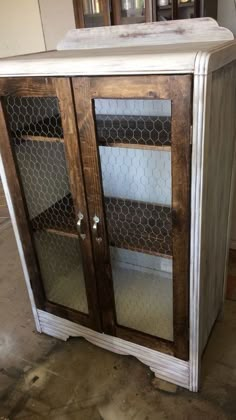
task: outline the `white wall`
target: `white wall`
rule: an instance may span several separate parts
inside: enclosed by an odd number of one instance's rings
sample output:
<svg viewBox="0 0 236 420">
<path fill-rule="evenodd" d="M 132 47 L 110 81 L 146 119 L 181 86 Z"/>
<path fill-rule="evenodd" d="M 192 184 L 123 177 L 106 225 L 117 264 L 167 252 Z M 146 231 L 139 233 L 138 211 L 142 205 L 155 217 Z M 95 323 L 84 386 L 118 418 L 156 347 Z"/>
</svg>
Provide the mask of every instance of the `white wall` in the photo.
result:
<svg viewBox="0 0 236 420">
<path fill-rule="evenodd" d="M 38 1 L 39 0 L 0 0 L 0 57 L 10 56 L 29 53 L 37 52 L 45 50 L 45 46 Z"/>
<path fill-rule="evenodd" d="M 62 39 L 68 30 L 75 28 L 74 12 L 72 0 L 39 0 L 42 21 L 45 39 L 46 45 L 46 50 L 52 50 L 56 48 L 58 41 Z"/>
<path fill-rule="evenodd" d="M 235 1 L 233 0 L 218 0 L 218 21 L 221 26 L 226 27 L 229 29 L 236 35 L 236 10 Z"/>
<path fill-rule="evenodd" d="M 221 26 L 229 28 L 236 36 L 236 2 L 233 0 L 218 0 L 218 21 Z M 236 181 L 235 183 L 234 201 L 233 216 L 232 224 L 231 239 L 231 248 L 236 249 Z"/>
</svg>

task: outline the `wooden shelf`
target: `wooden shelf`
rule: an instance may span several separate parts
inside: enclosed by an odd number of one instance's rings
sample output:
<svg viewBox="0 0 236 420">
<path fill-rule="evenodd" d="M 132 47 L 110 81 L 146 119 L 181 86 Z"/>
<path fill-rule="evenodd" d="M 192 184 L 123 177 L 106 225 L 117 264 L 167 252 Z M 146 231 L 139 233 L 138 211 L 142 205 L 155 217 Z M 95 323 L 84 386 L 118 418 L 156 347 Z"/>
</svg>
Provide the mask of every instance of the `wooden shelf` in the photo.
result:
<svg viewBox="0 0 236 420">
<path fill-rule="evenodd" d="M 31 220 L 32 227 L 34 231 L 43 230 L 53 233 L 64 235 L 70 235 L 77 236 L 76 223 L 76 218 L 74 210 L 72 196 L 69 194 L 60 200 L 43 212 Z"/>
<path fill-rule="evenodd" d="M 30 135 L 25 135 L 21 136 L 22 140 L 26 141 L 30 141 L 47 142 L 64 142 L 64 140 L 63 138 L 53 137 L 38 136 Z"/>
<path fill-rule="evenodd" d="M 112 246 L 155 255 L 160 255 L 168 258 L 172 258 L 172 211 L 170 206 L 165 206 L 157 204 L 143 202 L 134 200 L 109 197 L 104 198 L 108 231 L 109 243 Z"/>
<path fill-rule="evenodd" d="M 108 235 L 110 246 L 127 249 L 154 255 L 159 255 L 168 258 L 172 258 L 172 214 L 171 207 L 158 204 L 148 203 L 134 200 L 109 197 L 105 197 L 104 200 L 108 231 Z M 34 231 L 43 230 L 53 234 L 71 237 L 78 237 L 75 220 L 76 220 L 73 205 L 72 197 L 68 195 L 40 214 L 31 221 L 32 225 Z"/>
<path fill-rule="evenodd" d="M 133 147 L 142 148 L 157 147 L 162 149 L 164 147 L 171 146 L 171 117 L 167 116 L 160 117 L 156 116 L 130 115 L 108 115 L 96 114 L 96 130 L 98 143 L 99 145 L 121 147 Z"/>
<path fill-rule="evenodd" d="M 68 232 L 56 229 L 46 228 L 45 231 L 49 233 L 54 234 L 61 236 L 74 238 L 78 238 L 78 234 L 76 233 Z"/>
<path fill-rule="evenodd" d="M 147 145 L 131 143 L 119 143 L 118 140 L 112 143 L 106 144 L 99 143 L 99 146 L 109 147 L 124 148 L 134 149 L 151 150 L 167 151 L 171 151 L 171 146 L 161 146 Z"/>
<path fill-rule="evenodd" d="M 35 121 L 27 125 L 25 125 L 14 132 L 11 133 L 13 138 L 23 139 L 26 141 L 34 140 L 35 141 L 59 141 L 63 142 L 63 131 L 62 127 L 61 118 L 59 114 L 57 114 L 51 117 L 47 117 L 41 120 Z"/>
</svg>

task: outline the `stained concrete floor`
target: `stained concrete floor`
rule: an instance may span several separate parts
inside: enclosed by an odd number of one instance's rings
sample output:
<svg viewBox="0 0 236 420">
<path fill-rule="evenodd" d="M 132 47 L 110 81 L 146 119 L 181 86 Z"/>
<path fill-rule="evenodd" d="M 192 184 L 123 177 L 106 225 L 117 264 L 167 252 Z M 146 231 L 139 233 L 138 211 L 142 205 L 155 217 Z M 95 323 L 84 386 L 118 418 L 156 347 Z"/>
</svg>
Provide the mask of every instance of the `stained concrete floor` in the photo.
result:
<svg viewBox="0 0 236 420">
<path fill-rule="evenodd" d="M 224 320 L 217 323 L 204 357 L 202 390 L 198 395 L 179 388 L 172 394 L 155 389 L 152 372 L 133 357 L 119 356 L 95 347 L 82 339 L 71 339 L 65 343 L 47 336 L 38 334 L 35 329 L 15 242 L 10 224 L 5 224 L 0 231 L 0 419 L 36 420 L 40 419 L 59 420 L 156 420 L 172 419 L 211 420 L 236 419 L 236 302 L 230 301 L 226 303 Z"/>
</svg>

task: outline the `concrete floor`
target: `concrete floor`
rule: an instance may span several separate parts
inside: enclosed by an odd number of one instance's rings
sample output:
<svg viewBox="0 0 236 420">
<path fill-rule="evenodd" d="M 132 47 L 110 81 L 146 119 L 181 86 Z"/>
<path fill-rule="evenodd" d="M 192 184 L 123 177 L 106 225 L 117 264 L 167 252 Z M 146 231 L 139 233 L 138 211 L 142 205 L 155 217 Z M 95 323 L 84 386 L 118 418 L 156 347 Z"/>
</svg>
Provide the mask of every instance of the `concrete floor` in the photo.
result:
<svg viewBox="0 0 236 420">
<path fill-rule="evenodd" d="M 0 231 L 0 420 L 7 419 L 35 420 L 39 419 L 60 420 L 162 420 L 166 419 L 197 420 L 211 420 L 236 419 L 236 302 L 230 300 L 226 304 L 224 321 L 217 323 L 204 356 L 203 379 L 201 392 L 197 395 L 179 388 L 173 394 L 158 390 L 150 370 L 132 357 L 119 356 L 95 347 L 82 339 L 70 339 L 67 343 L 36 333 L 13 234 L 10 224 L 4 224 Z"/>
</svg>

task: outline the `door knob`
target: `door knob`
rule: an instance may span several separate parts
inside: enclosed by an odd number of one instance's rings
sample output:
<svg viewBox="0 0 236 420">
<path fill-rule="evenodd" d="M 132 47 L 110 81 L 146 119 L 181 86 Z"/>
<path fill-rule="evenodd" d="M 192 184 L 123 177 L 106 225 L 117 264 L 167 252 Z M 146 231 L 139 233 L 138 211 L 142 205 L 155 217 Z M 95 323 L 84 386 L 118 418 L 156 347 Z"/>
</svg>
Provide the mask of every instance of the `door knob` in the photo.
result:
<svg viewBox="0 0 236 420">
<path fill-rule="evenodd" d="M 86 234 L 82 233 L 81 231 L 82 225 L 82 221 L 84 218 L 83 214 L 80 211 L 78 214 L 77 229 L 78 232 L 82 240 L 84 240 L 86 238 Z"/>
</svg>

